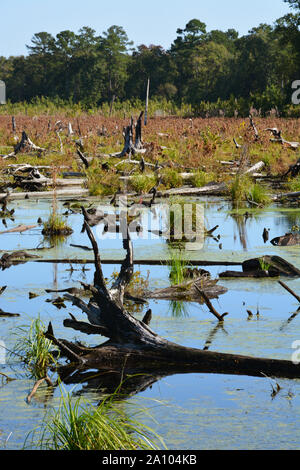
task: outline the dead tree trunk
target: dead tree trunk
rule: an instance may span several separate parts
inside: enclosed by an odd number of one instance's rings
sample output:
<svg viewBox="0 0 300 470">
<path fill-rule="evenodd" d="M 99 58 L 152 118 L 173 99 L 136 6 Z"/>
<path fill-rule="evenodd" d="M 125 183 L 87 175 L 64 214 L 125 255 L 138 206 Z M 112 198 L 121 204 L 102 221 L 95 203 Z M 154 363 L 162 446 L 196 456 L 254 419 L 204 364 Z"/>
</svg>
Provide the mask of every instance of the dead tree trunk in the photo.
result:
<svg viewBox="0 0 300 470">
<path fill-rule="evenodd" d="M 142 139 L 142 118 L 144 113 L 143 110 L 140 114 L 135 127 L 135 149 L 139 149 L 143 148 Z"/>
<path fill-rule="evenodd" d="M 102 270 L 100 256 L 96 241 L 89 225 L 85 219 L 84 224 L 93 248 L 95 265 L 94 286 L 84 285 L 93 295 L 87 305 L 81 298 L 68 294 L 64 296 L 86 313 L 90 323 L 77 322 L 72 315 L 72 321 L 66 319 L 65 326 L 90 334 L 99 334 L 110 339 L 96 348 L 89 348 L 63 340 L 55 339 L 51 323 L 45 335 L 50 339 L 60 348 L 61 352 L 80 367 L 132 372 L 145 371 L 150 372 L 165 371 L 170 374 L 182 370 L 231 374 L 259 376 L 265 375 L 291 378 L 300 377 L 300 366 L 286 360 L 280 360 L 266 359 L 219 353 L 185 347 L 171 342 L 161 337 L 151 330 L 147 324 L 134 318 L 124 307 L 123 303 L 125 289 L 129 282 L 133 272 L 133 251 L 128 229 L 127 233 L 123 233 L 123 245 L 127 252 L 118 277 L 111 289 L 107 287 Z"/>
<path fill-rule="evenodd" d="M 128 126 L 123 129 L 124 145 L 123 149 L 120 153 L 112 154 L 108 156 L 113 157 L 121 158 L 128 154 L 130 160 L 131 155 L 135 155 L 137 153 L 145 153 L 146 149 L 143 148 L 142 139 L 142 117 L 144 113 L 142 110 L 135 126 L 135 141 L 133 144 L 133 130 L 134 128 L 133 117 L 131 117 L 131 121 L 129 126 Z"/>
</svg>

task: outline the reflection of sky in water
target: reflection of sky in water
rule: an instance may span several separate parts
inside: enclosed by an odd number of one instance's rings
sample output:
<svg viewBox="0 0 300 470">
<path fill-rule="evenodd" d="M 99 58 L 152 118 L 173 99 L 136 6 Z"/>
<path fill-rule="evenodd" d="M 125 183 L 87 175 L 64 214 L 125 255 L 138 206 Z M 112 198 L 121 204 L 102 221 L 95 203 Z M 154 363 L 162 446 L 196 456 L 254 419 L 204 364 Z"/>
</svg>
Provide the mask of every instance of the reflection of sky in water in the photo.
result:
<svg viewBox="0 0 300 470">
<path fill-rule="evenodd" d="M 142 419 L 162 434 L 169 449 L 211 449 L 215 448 L 260 449 L 295 449 L 300 447 L 298 426 L 300 381 L 279 380 L 282 389 L 277 397 L 271 400 L 271 379 L 199 374 L 189 374 L 166 377 L 132 399 L 132 403 L 150 408 L 150 412 L 158 421 L 157 426 L 146 418 Z M 182 315 L 166 301 L 149 301 L 153 313 L 151 328 L 159 334 L 183 345 L 200 348 L 207 346 L 212 350 L 265 357 L 290 359 L 292 352 L 291 344 L 300 338 L 299 325 L 300 316 L 288 321 L 297 308 L 297 301 L 280 287 L 275 280 L 221 280 L 220 283 L 228 288 L 228 293 L 213 301 L 219 313 L 230 312 L 222 328 L 218 328 L 215 319 L 208 311 L 205 305 L 187 304 Z M 93 265 L 86 265 L 87 272 L 82 272 L 82 265 L 73 265 L 74 271 L 66 264 L 33 263 L 29 262 L 0 272 L 0 284 L 9 286 L 1 297 L 1 310 L 21 314 L 20 318 L 0 319 L 1 331 L 0 339 L 5 341 L 7 347 L 12 348 L 15 340 L 13 334 L 20 325 L 27 324 L 39 314 L 46 325 L 51 321 L 56 335 L 70 340 L 76 338 L 94 346 L 99 342 L 96 337 L 89 337 L 63 327 L 63 321 L 71 311 L 78 320 L 85 320 L 85 315 L 68 303 L 66 309 L 59 310 L 44 300 L 54 298 L 56 294 L 46 294 L 44 289 L 58 289 L 79 285 L 80 280 L 92 282 Z M 232 217 L 227 202 L 205 204 L 205 227 L 211 228 L 218 224 L 223 251 L 214 239 L 206 239 L 204 250 L 190 255 L 196 259 L 225 260 L 242 260 L 261 254 L 278 254 L 291 261 L 299 267 L 299 247 L 275 248 L 268 242 L 265 246 L 262 237 L 263 228 L 270 228 L 270 238 L 285 234 L 299 219 L 300 211 L 277 208 L 251 213 L 245 224 Z M 10 365 L 0 366 L 0 371 L 19 378 L 15 381 L 0 387 L 0 428 L 6 436 L 13 431 L 8 448 L 19 448 L 24 440 L 24 435 L 41 421 L 45 412 L 43 403 L 35 399 L 29 407 L 24 401 L 33 383 L 25 379 L 16 357 L 10 359 Z M 70 247 L 70 243 L 90 246 L 87 234 L 81 234 L 82 215 L 71 215 L 68 220 L 74 230 L 73 236 L 66 238 L 66 243 L 42 254 L 48 258 L 92 258 L 91 253 Z M 32 203 L 20 200 L 13 205 L 16 209 L 15 222 L 8 222 L 8 228 L 23 223 L 33 225 L 39 217 L 47 218 L 49 202 Z M 38 228 L 22 234 L 2 234 L 1 250 L 35 248 L 43 239 Z M 158 236 L 151 240 L 134 239 L 134 256 L 141 259 L 164 257 L 168 255 L 167 245 Z M 168 286 L 168 268 L 159 266 L 135 266 L 145 275 L 150 271 L 150 288 Z M 101 258 L 120 258 L 121 240 L 104 239 L 99 243 Z M 291 288 L 300 293 L 300 279 L 287 280 Z M 104 273 L 107 277 L 120 266 L 103 265 Z M 208 269 L 214 277 L 228 268 L 214 267 Z M 56 389 L 52 403 L 57 403 L 60 392 Z M 29 291 L 39 294 L 37 298 L 29 300 Z M 249 322 L 246 310 L 250 310 L 255 314 Z M 87 397 L 96 399 L 95 394 L 91 393 Z M 256 317 L 257 307 L 261 316 Z M 143 311 L 136 315 L 141 319 Z M 154 403 L 153 398 L 163 403 Z M 245 252 L 244 240 L 248 246 Z"/>
</svg>

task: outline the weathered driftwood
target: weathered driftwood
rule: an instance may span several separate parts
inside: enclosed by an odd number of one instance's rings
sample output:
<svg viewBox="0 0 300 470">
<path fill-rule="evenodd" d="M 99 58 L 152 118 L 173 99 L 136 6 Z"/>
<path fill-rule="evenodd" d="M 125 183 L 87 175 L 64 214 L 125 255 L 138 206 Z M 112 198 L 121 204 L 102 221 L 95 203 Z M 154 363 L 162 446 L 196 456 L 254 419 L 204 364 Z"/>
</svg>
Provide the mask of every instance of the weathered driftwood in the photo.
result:
<svg viewBox="0 0 300 470">
<path fill-rule="evenodd" d="M 92 264 L 95 262 L 90 259 L 79 259 L 77 258 L 73 259 L 67 258 L 59 259 L 57 258 L 53 259 L 37 259 L 33 261 L 38 262 L 64 264 Z M 241 262 L 219 261 L 197 260 L 189 260 L 189 264 L 193 266 L 240 266 L 243 264 Z M 162 259 L 135 259 L 134 261 L 135 265 L 148 266 L 170 266 L 173 262 L 170 260 Z M 113 265 L 122 264 L 123 260 L 117 259 L 102 259 L 101 262 L 104 265 Z M 31 250 L 36 252 L 36 249 Z"/>
<path fill-rule="evenodd" d="M 28 395 L 26 400 L 28 404 L 30 403 L 33 397 L 36 393 L 39 387 L 45 382 L 48 384 L 46 385 L 53 387 L 53 384 L 50 378 L 49 378 L 47 374 L 46 376 L 36 381 L 32 390 Z"/>
<path fill-rule="evenodd" d="M 61 179 L 61 178 L 54 179 L 45 177 L 42 175 L 37 176 L 37 174 L 33 175 L 35 176 L 30 176 L 26 178 L 21 178 L 19 177 L 15 179 L 16 186 L 30 190 L 33 186 L 39 189 L 43 187 L 53 186 L 58 187 L 75 187 L 77 186 L 82 187 L 87 179 L 83 178 Z"/>
<path fill-rule="evenodd" d="M 254 123 L 252 115 L 251 114 L 249 115 L 250 125 L 254 132 L 255 141 L 258 141 L 260 138 L 258 131 Z"/>
<path fill-rule="evenodd" d="M 89 190 L 84 188 L 72 187 L 74 188 L 62 189 L 52 190 L 48 191 L 22 192 L 12 192 L 9 196 L 10 200 L 31 199 L 46 199 L 53 198 L 54 195 L 56 198 L 65 197 L 72 197 L 89 196 Z M 5 196 L 6 193 L 1 193 L 0 197 Z"/>
<path fill-rule="evenodd" d="M 241 278 L 252 278 L 277 277 L 281 275 L 291 277 L 300 277 L 300 270 L 282 258 L 277 256 L 264 256 L 260 258 L 256 258 L 245 261 L 242 265 L 243 270 L 242 272 L 228 271 L 220 274 L 220 278 L 232 277 Z"/>
<path fill-rule="evenodd" d="M 200 188 L 196 188 L 186 187 L 170 189 L 171 190 L 159 191 L 157 193 L 157 197 L 168 197 L 178 195 L 223 195 L 227 194 L 228 189 L 226 183 L 212 183 Z"/>
<path fill-rule="evenodd" d="M 29 230 L 37 227 L 37 225 L 27 225 L 21 224 L 16 227 L 9 229 L 5 231 L 1 231 L 0 234 L 13 233 L 22 233 Z"/>
<path fill-rule="evenodd" d="M 227 312 L 221 315 L 219 314 L 210 301 L 209 298 L 204 290 L 201 290 L 196 284 L 196 288 L 202 297 L 203 297 L 204 301 L 212 314 L 220 321 L 218 322 L 224 322 L 224 318 L 229 314 Z"/>
<path fill-rule="evenodd" d="M 300 234 L 290 233 L 288 233 L 283 236 L 277 237 L 272 240 L 271 239 L 271 244 L 275 246 L 293 246 L 300 245 Z"/>
<path fill-rule="evenodd" d="M 225 293 L 229 290 L 222 286 L 217 285 L 218 280 L 210 280 L 206 275 L 195 280 L 187 282 L 177 286 L 171 286 L 169 287 L 146 292 L 142 296 L 149 299 L 164 300 L 189 301 L 190 302 L 202 302 L 203 292 L 209 298 L 218 298 L 218 296 Z"/>
<path fill-rule="evenodd" d="M 81 161 L 84 165 L 85 168 L 88 169 L 92 160 L 93 160 L 93 158 L 89 158 L 84 155 L 78 147 L 77 149 L 77 153 Z"/>
<path fill-rule="evenodd" d="M 281 132 L 279 136 L 274 139 L 270 139 L 271 142 L 277 143 L 281 143 L 283 147 L 289 148 L 292 150 L 297 151 L 300 146 L 300 142 L 295 141 L 295 142 L 288 141 L 281 136 Z"/>
<path fill-rule="evenodd" d="M 29 260 L 34 260 L 32 259 L 38 258 L 38 256 L 30 254 L 24 251 L 16 251 L 12 253 L 4 253 L 0 259 L 0 266 L 3 270 L 10 267 L 10 266 L 24 263 Z"/>
<path fill-rule="evenodd" d="M 260 161 L 248 169 L 243 172 L 244 175 L 250 175 L 260 171 L 263 167 L 264 169 L 265 163 L 261 161 Z"/>
<path fill-rule="evenodd" d="M 127 253 L 118 277 L 111 289 L 108 289 L 103 275 L 98 247 L 89 225 L 85 221 L 86 231 L 91 241 L 94 252 L 95 273 L 94 278 L 94 286 L 88 286 L 93 295 L 88 305 L 79 297 L 67 295 L 66 297 L 87 314 L 90 323 L 103 329 L 104 336 L 108 336 L 109 340 L 95 348 L 90 348 L 55 338 L 51 322 L 45 335 L 59 347 L 62 353 L 79 366 L 113 370 L 128 372 L 166 370 L 170 373 L 188 368 L 190 372 L 195 370 L 232 374 L 239 374 L 259 376 L 265 375 L 283 377 L 300 377 L 300 367 L 287 360 L 277 360 L 248 357 L 231 354 L 224 354 L 184 347 L 166 340 L 152 331 L 149 326 L 133 317 L 123 306 L 124 292 L 133 272 L 133 258 L 132 245 L 128 234 L 123 243 Z M 75 326 L 81 331 L 78 321 Z"/>
</svg>

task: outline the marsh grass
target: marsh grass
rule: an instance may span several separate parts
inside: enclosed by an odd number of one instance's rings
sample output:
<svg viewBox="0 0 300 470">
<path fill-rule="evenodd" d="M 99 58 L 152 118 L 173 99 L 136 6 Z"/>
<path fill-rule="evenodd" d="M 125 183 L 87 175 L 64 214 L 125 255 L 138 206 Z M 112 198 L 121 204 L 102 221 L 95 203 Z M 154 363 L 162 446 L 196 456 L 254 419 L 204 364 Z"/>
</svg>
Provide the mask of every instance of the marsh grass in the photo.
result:
<svg viewBox="0 0 300 470">
<path fill-rule="evenodd" d="M 188 262 L 187 262 L 184 251 L 180 250 L 170 250 L 170 257 L 171 263 L 169 267 L 169 278 L 172 285 L 180 285 L 184 283 L 186 279 L 185 274 Z"/>
<path fill-rule="evenodd" d="M 170 301 L 169 308 L 169 313 L 170 311 L 172 317 L 177 318 L 183 318 L 183 317 L 187 318 L 189 315 L 188 306 L 187 308 L 187 303 L 183 301 Z"/>
<path fill-rule="evenodd" d="M 198 188 L 202 187 L 215 180 L 216 180 L 216 176 L 212 173 L 207 173 L 203 171 L 197 171 L 191 178 L 191 183 L 193 187 L 197 187 Z"/>
<path fill-rule="evenodd" d="M 119 176 L 114 171 L 110 171 L 106 172 L 100 167 L 98 163 L 93 163 L 86 171 L 87 185 L 88 189 L 91 196 L 102 196 L 111 195 L 115 193 L 118 189 L 120 185 Z"/>
<path fill-rule="evenodd" d="M 262 271 L 267 271 L 269 270 L 271 266 L 270 264 L 266 262 L 264 258 L 260 258 L 259 261 L 260 267 Z"/>
<path fill-rule="evenodd" d="M 30 327 L 26 326 L 18 327 L 14 334 L 18 337 L 13 351 L 19 356 L 21 356 L 29 371 L 31 378 L 38 380 L 46 376 L 48 368 L 56 363 L 57 359 L 57 354 L 53 355 L 53 350 L 58 352 L 52 342 L 44 336 L 45 326 L 39 318 L 32 320 Z"/>
<path fill-rule="evenodd" d="M 267 205 L 271 203 L 271 199 L 267 192 L 266 188 L 260 184 L 256 183 L 250 186 L 249 193 L 252 201 L 258 204 L 263 206 Z"/>
<path fill-rule="evenodd" d="M 67 224 L 64 218 L 60 215 L 55 213 L 51 213 L 48 219 L 48 220 L 43 223 L 43 227 L 42 234 L 47 236 L 64 235 L 68 235 L 72 233 L 73 231 Z"/>
<path fill-rule="evenodd" d="M 300 191 L 300 175 L 297 176 L 297 177 L 290 180 L 287 185 L 288 190 L 292 192 L 296 192 Z"/>
<path fill-rule="evenodd" d="M 271 203 L 271 199 L 267 192 L 266 188 L 262 185 L 258 183 L 253 183 L 248 176 L 244 176 L 236 175 L 230 187 L 230 192 L 231 200 L 235 203 L 240 203 L 249 200 L 259 205 L 267 205 Z"/>
<path fill-rule="evenodd" d="M 59 408 L 51 411 L 46 418 L 41 428 L 33 431 L 26 438 L 24 448 L 33 447 L 43 450 L 158 450 L 156 441 L 164 445 L 161 438 L 147 426 L 140 423 L 134 416 L 130 416 L 124 410 L 124 402 L 120 405 L 114 401 L 112 396 L 103 400 L 97 408 L 81 397 L 74 402 L 70 393 L 61 396 Z"/>
<path fill-rule="evenodd" d="M 249 178 L 244 176 L 236 175 L 233 181 L 232 182 L 229 190 L 231 199 L 234 203 L 238 203 L 246 201 L 248 195 L 251 187 L 251 182 Z"/>
<path fill-rule="evenodd" d="M 133 175 L 131 179 L 129 181 L 129 185 L 132 190 L 140 194 L 141 193 L 148 193 L 150 189 L 156 185 L 157 179 L 156 177 L 150 174 L 151 175 Z"/>
<path fill-rule="evenodd" d="M 181 187 L 183 184 L 183 179 L 179 172 L 174 169 L 170 168 L 171 169 L 164 169 L 161 173 L 162 179 L 162 183 L 166 190 L 167 189 L 171 189 Z"/>
</svg>

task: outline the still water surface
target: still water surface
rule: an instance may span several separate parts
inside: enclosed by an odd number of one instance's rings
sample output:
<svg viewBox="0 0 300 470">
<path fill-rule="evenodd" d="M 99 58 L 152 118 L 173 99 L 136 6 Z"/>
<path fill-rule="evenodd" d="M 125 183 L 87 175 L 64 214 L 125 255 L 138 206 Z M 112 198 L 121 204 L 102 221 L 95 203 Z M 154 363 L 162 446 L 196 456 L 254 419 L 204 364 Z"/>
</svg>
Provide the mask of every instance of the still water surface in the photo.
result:
<svg viewBox="0 0 300 470">
<path fill-rule="evenodd" d="M 281 389 L 276 397 L 272 397 L 272 379 L 206 374 L 186 374 L 163 377 L 145 390 L 131 397 L 127 406 L 134 409 L 147 408 L 151 417 L 141 413 L 139 419 L 153 428 L 162 436 L 168 449 L 300 449 L 299 419 L 300 415 L 300 380 L 277 380 Z M 153 313 L 151 328 L 160 335 L 183 345 L 202 349 L 206 346 L 215 351 L 274 358 L 291 359 L 293 342 L 300 339 L 299 316 L 289 320 L 298 307 L 297 301 L 280 287 L 276 280 L 222 280 L 218 282 L 228 288 L 228 292 L 212 302 L 220 313 L 229 312 L 223 327 L 218 327 L 216 320 L 208 311 L 205 305 L 185 304 L 180 307 L 166 301 L 148 301 Z M 9 286 L 1 297 L 1 310 L 13 313 L 20 313 L 21 317 L 0 319 L 0 340 L 5 342 L 7 348 L 13 350 L 16 338 L 14 334 L 19 326 L 27 325 L 39 315 L 46 326 L 51 320 L 56 337 L 71 339 L 75 337 L 92 345 L 97 345 L 97 338 L 86 336 L 63 327 L 63 321 L 71 311 L 79 320 L 85 320 L 84 314 L 68 303 L 67 310 L 59 309 L 44 301 L 57 295 L 45 293 L 45 289 L 57 289 L 78 286 L 80 281 L 92 282 L 93 265 L 86 263 L 84 272 L 81 265 L 73 265 L 73 272 L 68 264 L 42 263 L 27 262 L 0 272 L 0 284 Z M 230 204 L 223 200 L 196 199 L 204 206 L 205 225 L 208 229 L 219 225 L 216 235 L 221 234 L 221 240 L 206 239 L 203 249 L 189 254 L 190 259 L 239 261 L 266 254 L 278 254 L 300 268 L 299 247 L 276 248 L 262 240 L 263 228 L 270 228 L 270 239 L 288 232 L 296 224 L 300 225 L 300 210 L 274 206 L 260 211 L 252 211 L 245 217 L 245 210 L 232 212 Z M 0 448 L 4 447 L 7 437 L 6 449 L 21 449 L 28 432 L 40 425 L 51 406 L 58 406 L 60 395 L 59 388 L 49 397 L 46 387 L 41 389 L 29 405 L 25 401 L 35 381 L 28 379 L 18 357 L 6 354 L 6 364 L 0 364 L 0 371 L 17 379 L 8 383 L 0 380 Z M 70 247 L 70 243 L 90 246 L 87 234 L 81 234 L 82 216 L 74 214 L 67 218 L 75 232 L 64 243 L 44 252 L 42 256 L 49 259 L 75 258 L 92 259 L 92 253 Z M 15 208 L 15 222 L 7 221 L 8 228 L 22 223 L 33 225 L 40 216 L 44 220 L 48 217 L 50 202 L 41 201 L 16 201 L 10 205 Z M 144 235 L 134 237 L 134 255 L 136 259 L 159 259 L 168 257 L 169 251 L 165 240 L 157 236 L 150 239 Z M 33 249 L 42 243 L 48 247 L 41 234 L 41 227 L 37 227 L 22 234 L 1 234 L 1 250 Z M 149 271 L 150 288 L 169 286 L 169 272 L 167 266 L 135 266 L 146 277 Z M 102 259 L 118 259 L 123 255 L 121 239 L 104 239 L 99 242 Z M 65 385 L 66 389 L 98 403 L 99 393 L 92 383 L 77 385 Z M 120 265 L 103 265 L 104 276 L 109 277 Z M 300 278 L 286 281 L 291 288 L 300 294 Z M 242 269 L 220 267 L 207 268 L 215 278 L 225 269 Z M 255 315 L 249 320 L 246 310 L 251 310 Z M 39 294 L 29 301 L 28 292 Z M 139 311 L 136 316 L 141 319 L 145 312 Z M 58 210 L 65 211 L 60 201 Z M 260 316 L 255 316 L 258 308 Z M 159 213 L 150 216 L 158 217 Z"/>
</svg>

